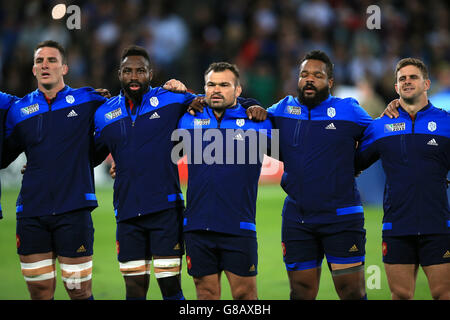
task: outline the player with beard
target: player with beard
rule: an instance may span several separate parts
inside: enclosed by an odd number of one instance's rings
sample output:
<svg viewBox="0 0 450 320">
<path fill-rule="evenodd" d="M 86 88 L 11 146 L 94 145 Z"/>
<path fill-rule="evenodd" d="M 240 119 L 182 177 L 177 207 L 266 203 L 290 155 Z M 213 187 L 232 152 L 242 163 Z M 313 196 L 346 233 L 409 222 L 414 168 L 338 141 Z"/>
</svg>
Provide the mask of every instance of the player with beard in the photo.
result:
<svg viewBox="0 0 450 320">
<path fill-rule="evenodd" d="M 125 281 L 127 299 L 145 299 L 149 285 L 150 264 L 152 259 L 154 270 L 163 298 L 167 300 L 179 300 L 184 299 L 180 284 L 181 266 L 181 257 L 184 252 L 182 233 L 182 214 L 184 207 L 183 196 L 180 187 L 177 164 L 171 161 L 171 152 L 174 145 L 171 139 L 172 132 L 176 129 L 180 118 L 192 105 L 195 95 L 188 93 L 182 83 L 174 84 L 172 88 L 182 92 L 176 93 L 168 91 L 160 87 L 151 87 L 152 71 L 149 55 L 141 46 L 129 46 L 123 51 L 118 75 L 123 91 L 117 96 L 112 98 L 98 109 L 95 116 L 96 164 L 101 163 L 110 152 L 115 163 L 111 175 L 115 177 L 114 190 L 114 207 L 117 224 L 116 238 L 119 264 Z M 248 106 L 257 103 L 254 99 L 244 99 Z"/>
<path fill-rule="evenodd" d="M 178 132 L 184 145 L 188 161 L 187 205 L 183 221 L 186 250 L 186 257 L 188 272 L 194 280 L 198 300 L 220 300 L 222 287 L 221 282 L 222 270 L 227 277 L 233 299 L 240 300 L 250 300 L 257 299 L 257 282 L 258 262 L 256 228 L 256 204 L 258 183 L 262 165 L 263 141 L 270 145 L 271 131 L 271 122 L 268 120 L 260 122 L 246 119 L 246 109 L 238 102 L 242 90 L 239 71 L 236 66 L 227 62 L 215 62 L 210 65 L 204 74 L 206 107 L 194 116 L 187 113 L 180 119 Z"/>
<path fill-rule="evenodd" d="M 183 199 L 179 183 L 177 166 L 171 162 L 170 153 L 173 145 L 170 139 L 179 119 L 195 96 L 188 93 L 175 93 L 159 87 L 151 87 L 152 71 L 149 56 L 145 49 L 137 46 L 128 46 L 123 52 L 118 74 L 122 89 L 119 95 L 110 99 L 97 110 L 95 117 L 96 164 L 101 163 L 110 152 L 115 162 L 114 209 L 117 223 L 116 240 L 120 269 L 125 280 L 126 298 L 130 300 L 145 300 L 149 286 L 150 274 L 150 265 L 153 258 L 154 270 L 163 298 L 167 300 L 184 300 L 180 282 L 181 258 L 184 251 L 182 236 L 182 221 Z"/>
<path fill-rule="evenodd" d="M 287 194 L 282 215 L 282 248 L 290 285 L 290 299 L 315 299 L 318 292 L 322 261 L 325 254 L 338 296 L 342 299 L 366 299 L 364 272 L 365 246 L 365 235 L 363 209 L 355 181 L 354 157 L 357 143 L 371 121 L 371 117 L 362 109 L 354 98 L 340 99 L 329 94 L 333 84 L 333 65 L 327 55 L 320 51 L 311 51 L 303 58 L 300 64 L 298 87 L 298 97 L 288 96 L 268 109 L 268 114 L 272 119 L 274 129 L 279 129 L 280 139 L 280 156 L 285 165 L 281 185 Z"/>
</svg>

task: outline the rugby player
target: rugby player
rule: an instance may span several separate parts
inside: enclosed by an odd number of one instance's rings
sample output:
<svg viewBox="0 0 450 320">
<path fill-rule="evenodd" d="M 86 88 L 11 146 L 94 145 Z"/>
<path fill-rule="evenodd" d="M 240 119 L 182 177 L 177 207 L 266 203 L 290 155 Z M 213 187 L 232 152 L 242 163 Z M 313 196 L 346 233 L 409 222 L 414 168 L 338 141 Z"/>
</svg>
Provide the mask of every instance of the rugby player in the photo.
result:
<svg viewBox="0 0 450 320">
<path fill-rule="evenodd" d="M 116 179 L 114 185 L 114 207 L 117 224 L 116 236 L 119 265 L 124 278 L 126 290 L 126 299 L 142 300 L 146 299 L 150 278 L 152 259 L 154 272 L 164 300 L 180 300 L 184 299 L 180 281 L 181 265 L 181 258 L 184 251 L 184 242 L 182 236 L 182 225 L 184 202 L 179 183 L 177 164 L 170 160 L 173 146 L 171 136 L 180 118 L 191 105 L 196 95 L 188 93 L 172 93 L 160 87 L 151 87 L 152 71 L 150 59 L 145 49 L 137 46 L 130 46 L 125 49 L 122 55 L 118 76 L 122 87 L 121 94 L 111 99 L 97 110 L 95 118 L 96 163 L 100 163 L 111 152 L 114 162 L 110 173 Z M 174 83 L 174 90 L 185 91 L 184 84 Z M 254 104 L 252 99 L 248 99 L 250 104 Z"/>
<path fill-rule="evenodd" d="M 255 218 L 257 189 L 262 161 L 260 145 L 260 139 L 252 140 L 246 137 L 253 132 L 270 138 L 271 124 L 269 120 L 258 122 L 247 119 L 246 111 L 237 100 L 242 91 L 239 78 L 239 72 L 236 66 L 225 62 L 212 63 L 205 73 L 205 98 L 207 106 L 195 115 L 185 114 L 179 122 L 179 134 L 183 139 L 188 158 L 188 172 L 187 205 L 183 221 L 188 273 L 193 277 L 198 300 L 215 300 L 221 298 L 221 276 L 223 270 L 228 279 L 233 299 L 243 299 L 248 300 L 257 299 L 256 277 L 258 264 Z M 231 129 L 231 145 L 224 142 Z M 241 163 L 238 159 L 244 149 L 246 156 Z M 256 161 L 252 162 L 248 159 L 257 154 Z M 214 159 L 210 159 L 208 149 Z M 203 138 L 196 139 L 197 134 Z"/>
<path fill-rule="evenodd" d="M 288 96 L 268 109 L 268 115 L 272 120 L 274 129 L 278 129 L 280 136 L 280 158 L 284 164 L 284 172 L 281 183 L 283 190 L 287 193 L 282 214 L 282 250 L 290 285 L 290 299 L 315 299 L 319 289 L 322 261 L 325 254 L 331 272 L 336 291 L 340 299 L 366 299 L 364 272 L 365 248 L 365 234 L 363 209 L 355 181 L 354 158 L 357 142 L 372 119 L 354 98 L 340 99 L 329 94 L 333 84 L 333 65 L 328 56 L 323 52 L 316 50 L 307 53 L 300 63 L 297 97 Z"/>
<path fill-rule="evenodd" d="M 432 297 L 436 299 L 450 299 L 450 212 L 446 189 L 446 179 L 450 166 L 450 114 L 433 106 L 428 100 L 427 94 L 431 84 L 426 66 L 420 59 L 406 58 L 399 61 L 396 67 L 396 78 L 395 89 L 399 96 L 400 107 L 397 112 L 399 116 L 391 119 L 387 116 L 376 119 L 366 130 L 357 154 L 357 165 L 359 170 L 363 170 L 379 159 L 381 159 L 386 178 L 384 205 L 382 254 L 389 285 L 393 299 L 413 299 L 419 264 L 427 277 Z"/>
<path fill-rule="evenodd" d="M 93 172 L 91 154 L 94 112 L 106 99 L 91 88 L 74 89 L 64 84 L 64 77 L 69 69 L 66 60 L 64 48 L 57 42 L 49 40 L 38 44 L 34 52 L 34 62 L 32 71 L 37 80 L 38 89 L 13 103 L 7 115 L 5 127 L 5 149 L 2 155 L 2 167 L 8 166 L 21 152 L 25 152 L 27 159 L 27 169 L 24 174 L 20 193 L 17 202 L 17 245 L 22 271 L 32 299 L 53 299 L 56 281 L 55 258 L 59 261 L 64 285 L 71 299 L 93 299 L 91 288 L 93 232 L 91 212 L 97 205 L 94 187 Z"/>
</svg>

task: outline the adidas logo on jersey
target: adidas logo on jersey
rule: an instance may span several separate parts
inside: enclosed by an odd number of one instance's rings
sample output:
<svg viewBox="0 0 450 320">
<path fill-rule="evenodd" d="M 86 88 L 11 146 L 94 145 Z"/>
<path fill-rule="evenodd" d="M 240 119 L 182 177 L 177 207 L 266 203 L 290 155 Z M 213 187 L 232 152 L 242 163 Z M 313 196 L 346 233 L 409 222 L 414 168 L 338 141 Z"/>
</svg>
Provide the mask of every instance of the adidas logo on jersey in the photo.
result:
<svg viewBox="0 0 450 320">
<path fill-rule="evenodd" d="M 330 130 L 336 130 L 336 128 L 334 124 L 335 123 L 331 123 L 325 127 L 325 129 Z"/>
<path fill-rule="evenodd" d="M 239 133 L 234 136 L 234 140 L 243 141 L 244 139 L 240 133 Z"/>
<path fill-rule="evenodd" d="M 155 119 L 160 118 L 159 114 L 156 112 L 152 114 L 149 118 L 150 119 Z"/>
<path fill-rule="evenodd" d="M 427 145 L 438 146 L 438 144 L 434 138 L 430 140 L 427 144 Z"/>
<path fill-rule="evenodd" d="M 359 251 L 359 250 L 355 244 L 349 249 L 349 252 L 355 252 Z"/>
<path fill-rule="evenodd" d="M 78 253 L 86 252 L 86 247 L 85 249 L 84 245 L 82 245 L 75 251 Z"/>
<path fill-rule="evenodd" d="M 72 109 L 70 113 L 66 115 L 68 116 L 66 117 L 75 117 L 79 115 L 75 112 L 76 111 Z"/>
</svg>

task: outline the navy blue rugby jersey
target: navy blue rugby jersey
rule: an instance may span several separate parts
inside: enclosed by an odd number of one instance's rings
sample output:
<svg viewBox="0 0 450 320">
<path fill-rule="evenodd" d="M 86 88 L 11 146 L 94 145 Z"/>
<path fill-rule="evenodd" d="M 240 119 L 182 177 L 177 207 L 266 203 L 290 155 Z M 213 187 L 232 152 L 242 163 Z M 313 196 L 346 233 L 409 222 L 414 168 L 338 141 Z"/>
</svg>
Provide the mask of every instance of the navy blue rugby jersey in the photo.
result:
<svg viewBox="0 0 450 320">
<path fill-rule="evenodd" d="M 93 140 L 93 118 L 95 111 L 106 99 L 99 94 L 93 89 L 88 87 L 76 89 L 65 86 L 49 105 L 44 94 L 38 89 L 13 103 L 6 117 L 4 150 L 2 160 L 2 167 L 8 166 L 21 152 L 25 152 L 27 160 L 27 167 L 23 177 L 21 190 L 17 202 L 17 218 L 51 215 L 63 213 L 83 208 L 95 208 L 97 204 L 95 193 L 92 162 Z"/>
<path fill-rule="evenodd" d="M 0 93 L 0 158 L 1 160 L 3 146 L 4 130 L 4 123 L 6 114 L 10 107 L 12 103 L 18 99 L 17 97 L 1 92 Z M 2 213 L 1 204 L 0 207 L 0 220 L 2 217 Z"/>
<path fill-rule="evenodd" d="M 195 115 L 185 114 L 179 121 L 180 137 L 188 157 L 188 176 L 187 203 L 184 219 L 184 232 L 202 230 L 254 237 L 256 236 L 256 227 L 255 223 L 257 191 L 263 156 L 270 149 L 271 127 L 271 121 L 255 122 L 247 118 L 245 109 L 238 103 L 235 107 L 227 109 L 221 118 L 217 119 L 210 107 L 206 107 L 203 112 Z"/>
<path fill-rule="evenodd" d="M 361 169 L 365 169 L 380 158 L 386 177 L 384 200 L 383 235 L 412 235 L 442 233 L 448 233 L 450 229 L 450 213 L 447 192 L 446 178 L 450 168 L 450 114 L 443 110 L 436 108 L 430 103 L 418 112 L 414 120 L 410 116 L 402 107 L 398 108 L 400 116 L 394 120 L 386 116 L 376 119 L 366 130 L 357 154 L 357 166 Z"/>
<path fill-rule="evenodd" d="M 360 107 L 357 101 L 352 98 L 341 99 L 330 95 L 327 99 L 312 109 L 300 103 L 297 97 L 288 96 L 268 109 L 269 115 L 273 122 L 274 129 L 278 129 L 280 137 L 280 157 L 284 164 L 284 173 L 282 177 L 281 186 L 287 194 L 283 211 L 283 218 L 302 223 L 331 223 L 347 220 L 363 218 L 363 209 L 355 180 L 355 170 L 354 159 L 357 141 L 362 137 L 364 131 L 372 119 L 364 109 Z"/>
<path fill-rule="evenodd" d="M 155 87 L 148 90 L 143 96 L 141 106 L 134 106 L 137 110 L 133 115 L 126 103 L 126 98 L 123 93 L 109 100 L 96 111 L 95 120 L 96 163 L 100 163 L 110 152 L 116 164 L 116 177 L 114 183 L 114 197 L 113 204 L 117 222 L 143 215 L 153 213 L 178 206 L 184 207 L 183 196 L 180 187 L 177 164 L 171 161 L 171 152 L 174 144 L 171 139 L 172 133 L 176 128 L 180 118 L 196 95 L 188 93 L 174 93 L 159 87 Z"/>
</svg>

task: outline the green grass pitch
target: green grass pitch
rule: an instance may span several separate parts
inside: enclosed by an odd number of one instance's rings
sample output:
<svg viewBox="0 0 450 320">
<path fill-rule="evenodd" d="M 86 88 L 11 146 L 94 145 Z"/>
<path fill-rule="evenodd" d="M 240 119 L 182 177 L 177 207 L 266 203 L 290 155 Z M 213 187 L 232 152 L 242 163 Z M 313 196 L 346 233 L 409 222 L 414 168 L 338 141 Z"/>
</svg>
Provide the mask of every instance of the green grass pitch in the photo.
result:
<svg viewBox="0 0 450 320">
<path fill-rule="evenodd" d="M 266 300 L 282 300 L 289 299 L 289 287 L 285 267 L 282 259 L 281 240 L 281 210 L 285 194 L 278 185 L 262 185 L 259 189 L 257 208 L 257 219 L 258 247 L 259 260 L 257 282 L 259 299 Z M 125 296 L 124 283 L 116 259 L 115 236 L 115 221 L 112 204 L 112 189 L 101 189 L 96 191 L 99 201 L 99 207 L 93 213 L 95 232 L 93 264 L 93 292 L 95 299 L 106 300 L 122 300 Z M 29 299 L 27 288 L 20 270 L 20 264 L 16 251 L 15 228 L 15 204 L 18 190 L 2 190 L 1 200 L 4 218 L 0 222 L 0 300 Z M 367 231 L 366 256 L 366 281 L 368 298 L 380 300 L 390 299 L 390 294 L 381 257 L 381 227 L 382 209 L 375 207 L 365 207 L 365 227 Z M 325 259 L 322 266 L 321 282 L 318 299 L 333 300 L 338 299 Z M 196 299 L 195 288 L 191 277 L 187 274 L 185 261 L 183 257 L 182 285 L 185 297 L 189 300 Z M 430 293 L 424 273 L 420 270 L 418 276 L 416 287 L 415 299 L 431 299 Z M 156 280 L 152 274 L 147 299 L 160 300 L 161 296 Z M 55 299 L 68 299 L 60 277 L 60 270 L 57 264 L 57 284 Z M 232 299 L 225 275 L 222 275 L 222 299 Z"/>
</svg>

